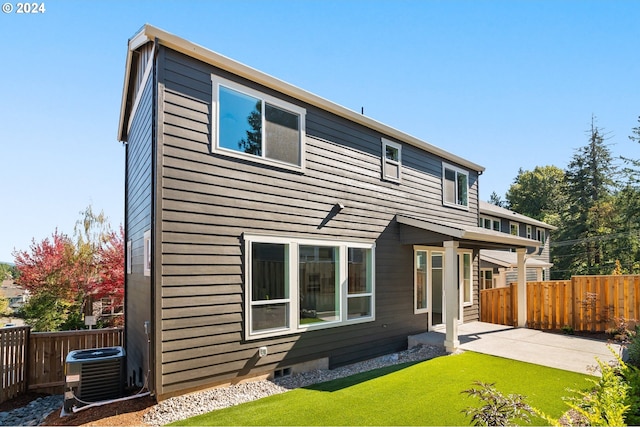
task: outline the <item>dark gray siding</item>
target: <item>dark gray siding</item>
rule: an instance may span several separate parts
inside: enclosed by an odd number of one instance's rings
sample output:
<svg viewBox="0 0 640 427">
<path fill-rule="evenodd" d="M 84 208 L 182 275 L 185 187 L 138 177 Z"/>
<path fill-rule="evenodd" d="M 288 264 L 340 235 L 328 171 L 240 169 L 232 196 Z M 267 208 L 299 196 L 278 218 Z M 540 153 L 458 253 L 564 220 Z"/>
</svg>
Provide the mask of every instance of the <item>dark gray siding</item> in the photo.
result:
<svg viewBox="0 0 640 427">
<path fill-rule="evenodd" d="M 243 375 L 255 375 L 295 363 L 328 356 L 333 366 L 405 348 L 407 335 L 426 330 L 428 317 L 413 315 L 413 247 L 400 242 L 399 228 L 393 217 L 400 213 L 473 225 L 477 224 L 477 175 L 471 171 L 470 210 L 466 211 L 444 207 L 442 203 L 441 159 L 404 144 L 402 183 L 381 181 L 381 135 L 361 126 L 243 81 L 190 58 L 166 49 L 162 64 L 164 77 L 159 84 L 162 100 L 159 148 L 162 154 L 160 195 L 161 247 L 161 285 L 162 327 L 160 397 L 225 381 L 232 381 Z M 376 241 L 376 321 L 275 338 L 247 341 L 243 340 L 243 269 L 242 236 L 244 232 L 254 233 L 269 232 L 289 236 L 343 240 Z M 276 167 L 211 153 L 211 73 L 216 73 L 306 108 L 306 169 L 302 172 L 293 172 Z M 346 206 L 339 214 L 325 221 L 336 201 Z M 269 356 L 256 358 L 257 347 L 269 346 Z"/>
<path fill-rule="evenodd" d="M 143 254 L 144 232 L 151 228 L 152 156 L 153 84 L 150 80 L 143 89 L 141 100 L 132 122 L 128 138 L 126 153 L 127 188 L 125 212 L 126 232 L 127 239 L 132 241 L 131 259 L 132 263 L 131 274 L 127 274 L 125 288 L 127 352 L 127 381 L 142 386 L 148 368 L 147 337 L 144 331 L 144 321 L 151 321 L 151 286 L 150 277 L 144 275 L 144 263 Z"/>
</svg>

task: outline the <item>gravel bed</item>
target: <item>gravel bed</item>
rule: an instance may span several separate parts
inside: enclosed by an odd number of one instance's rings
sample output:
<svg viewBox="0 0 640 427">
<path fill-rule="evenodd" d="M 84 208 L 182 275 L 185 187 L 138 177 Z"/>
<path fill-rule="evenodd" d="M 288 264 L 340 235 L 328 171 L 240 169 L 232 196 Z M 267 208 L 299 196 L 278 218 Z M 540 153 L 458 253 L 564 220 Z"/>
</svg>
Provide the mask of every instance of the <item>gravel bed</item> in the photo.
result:
<svg viewBox="0 0 640 427">
<path fill-rule="evenodd" d="M 27 405 L 10 411 L 0 412 L 0 426 L 36 426 L 41 424 L 51 413 L 60 408 L 63 404 L 63 395 L 51 395 L 53 396 L 42 397 L 34 400 Z"/>
<path fill-rule="evenodd" d="M 383 356 L 331 370 L 316 370 L 273 380 L 266 380 L 250 382 L 179 396 L 162 401 L 145 414 L 143 419 L 148 425 L 159 426 L 201 414 L 251 401 L 297 388 L 328 381 L 387 366 L 403 363 L 421 361 L 444 355 L 447 351 L 441 346 L 435 346 L 423 345 L 401 352 Z"/>
</svg>

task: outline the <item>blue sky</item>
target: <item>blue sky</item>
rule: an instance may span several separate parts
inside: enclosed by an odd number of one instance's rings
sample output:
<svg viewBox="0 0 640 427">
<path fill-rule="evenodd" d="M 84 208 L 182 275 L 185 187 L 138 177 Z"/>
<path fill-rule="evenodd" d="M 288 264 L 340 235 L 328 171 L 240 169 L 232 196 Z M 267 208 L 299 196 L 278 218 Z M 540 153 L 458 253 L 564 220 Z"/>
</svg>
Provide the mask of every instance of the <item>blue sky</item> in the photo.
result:
<svg viewBox="0 0 640 427">
<path fill-rule="evenodd" d="M 363 107 L 366 115 L 487 167 L 480 181 L 480 197 L 486 201 L 493 190 L 503 196 L 519 170 L 552 164 L 564 169 L 577 148 L 586 144 L 592 114 L 608 134 L 613 154 L 640 159 L 640 145 L 627 140 L 640 114 L 640 1 L 628 1 L 273 1 L 99 1 L 47 0 L 44 14 L 16 14 L 17 2 L 9 2 L 15 11 L 0 14 L 0 181 L 4 196 L 0 204 L 0 261 L 13 261 L 13 249 L 28 249 L 32 238 L 41 241 L 56 229 L 71 234 L 80 212 L 90 204 L 108 215 L 114 228 L 124 221 L 124 149 L 116 138 L 128 38 L 147 22 L 356 111 Z"/>
</svg>

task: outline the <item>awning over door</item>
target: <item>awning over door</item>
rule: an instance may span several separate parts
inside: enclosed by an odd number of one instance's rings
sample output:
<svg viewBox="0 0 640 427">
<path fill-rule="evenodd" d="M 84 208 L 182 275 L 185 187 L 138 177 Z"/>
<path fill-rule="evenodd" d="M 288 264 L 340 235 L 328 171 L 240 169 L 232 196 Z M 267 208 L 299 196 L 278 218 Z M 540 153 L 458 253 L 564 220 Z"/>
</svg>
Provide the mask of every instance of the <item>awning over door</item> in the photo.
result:
<svg viewBox="0 0 640 427">
<path fill-rule="evenodd" d="M 446 320 L 445 318 L 446 329 L 445 346 L 448 351 L 453 352 L 459 345 L 457 329 L 459 315 L 458 310 L 459 294 L 457 260 L 457 247 L 470 247 L 480 249 L 516 249 L 518 276 L 518 320 L 519 326 L 524 326 L 526 321 L 526 298 L 525 259 L 527 248 L 538 248 L 541 243 L 535 240 L 474 226 L 433 221 L 405 215 L 396 215 L 396 219 L 400 226 L 400 238 L 403 244 L 425 245 L 434 244 L 442 245 L 444 249 L 444 287 Z"/>
</svg>

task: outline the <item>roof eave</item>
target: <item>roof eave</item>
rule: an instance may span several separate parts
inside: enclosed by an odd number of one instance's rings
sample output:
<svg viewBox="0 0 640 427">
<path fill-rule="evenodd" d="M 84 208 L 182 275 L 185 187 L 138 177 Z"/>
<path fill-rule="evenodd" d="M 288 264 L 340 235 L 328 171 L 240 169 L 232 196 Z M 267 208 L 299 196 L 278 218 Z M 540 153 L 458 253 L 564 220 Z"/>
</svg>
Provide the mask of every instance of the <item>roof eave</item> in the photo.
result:
<svg viewBox="0 0 640 427">
<path fill-rule="evenodd" d="M 481 173 L 485 171 L 484 167 L 419 139 L 319 96 L 313 94 L 283 81 L 191 42 L 148 24 L 145 24 L 141 29 L 129 42 L 125 78 L 121 108 L 119 130 L 119 140 L 123 141 L 126 126 L 124 122 L 126 118 L 126 102 L 129 88 L 128 84 L 132 52 L 146 41 L 157 39 L 159 43 L 174 50 L 265 86 L 322 109 L 379 132 L 391 138 L 404 142 L 474 171 Z"/>
<path fill-rule="evenodd" d="M 453 224 L 449 225 L 411 217 L 403 215 L 396 215 L 396 219 L 399 223 L 422 229 L 436 233 L 448 236 L 454 239 L 483 243 L 502 245 L 512 247 L 519 247 L 523 248 L 532 247 L 539 247 L 540 242 L 535 240 L 500 232 L 493 231 L 478 227 Z"/>
</svg>

